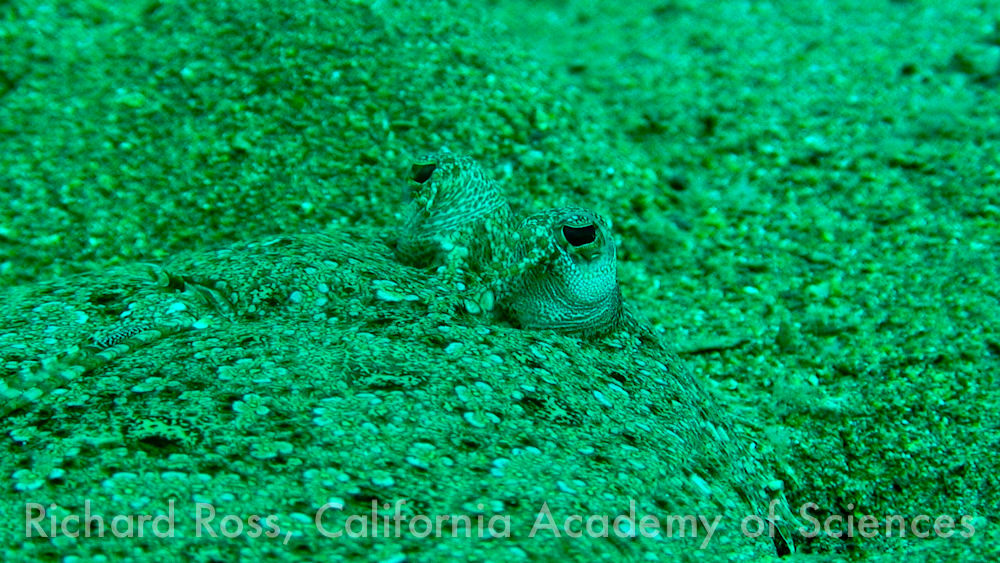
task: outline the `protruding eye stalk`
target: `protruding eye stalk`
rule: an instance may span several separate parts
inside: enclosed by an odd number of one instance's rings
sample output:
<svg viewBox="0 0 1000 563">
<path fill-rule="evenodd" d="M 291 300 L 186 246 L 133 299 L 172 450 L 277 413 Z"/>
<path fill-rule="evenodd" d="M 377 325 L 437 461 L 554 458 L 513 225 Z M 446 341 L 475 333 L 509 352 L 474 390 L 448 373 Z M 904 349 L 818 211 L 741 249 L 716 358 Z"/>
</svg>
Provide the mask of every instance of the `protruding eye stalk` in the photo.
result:
<svg viewBox="0 0 1000 563">
<path fill-rule="evenodd" d="M 484 284 L 485 291 L 463 297 L 462 302 L 470 313 L 496 310 L 524 329 L 548 329 L 590 337 L 607 334 L 621 326 L 624 313 L 616 272 L 616 252 L 610 227 L 600 215 L 584 208 L 572 206 L 546 210 L 516 222 L 498 184 L 470 157 L 443 152 L 423 156 L 411 165 L 406 193 L 405 221 L 395 245 L 398 261 L 420 268 L 432 268 L 442 275 L 442 285 L 465 291 L 471 281 Z"/>
<path fill-rule="evenodd" d="M 401 262 L 422 268 L 437 268 L 446 264 L 453 272 L 483 269 L 492 258 L 492 248 L 500 244 L 487 235 L 487 222 L 503 225 L 510 222 L 510 209 L 498 186 L 472 158 L 452 153 L 440 152 L 426 155 L 412 162 L 403 196 L 406 206 L 403 213 L 405 218 L 396 243 L 396 255 Z"/>
<path fill-rule="evenodd" d="M 497 304 L 519 327 L 531 329 L 552 329 L 560 332 L 580 334 L 588 337 L 607 334 L 620 326 L 623 313 L 621 294 L 617 283 L 616 254 L 610 227 L 598 214 L 580 207 L 565 207 L 541 212 L 526 218 L 521 225 L 520 238 L 528 247 L 520 251 L 522 271 L 498 296 Z"/>
<path fill-rule="evenodd" d="M 423 184 L 429 180 L 437 168 L 437 163 L 417 163 L 411 166 L 411 170 L 410 179 L 419 184 Z"/>
</svg>

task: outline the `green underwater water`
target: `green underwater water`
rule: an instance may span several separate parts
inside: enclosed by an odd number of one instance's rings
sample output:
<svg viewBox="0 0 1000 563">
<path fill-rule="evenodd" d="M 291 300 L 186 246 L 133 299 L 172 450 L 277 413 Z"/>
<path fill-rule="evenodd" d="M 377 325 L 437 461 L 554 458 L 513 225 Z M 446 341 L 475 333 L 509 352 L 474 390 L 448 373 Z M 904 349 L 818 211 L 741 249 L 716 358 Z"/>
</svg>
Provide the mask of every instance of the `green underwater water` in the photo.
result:
<svg viewBox="0 0 1000 563">
<path fill-rule="evenodd" d="M 799 559 L 977 561 L 997 559 L 998 435 L 997 239 L 1000 210 L 1000 25 L 992 2 L 656 2 L 615 5 L 597 2 L 123 2 L 11 2 L 0 2 L 0 279 L 10 311 L 26 293 L 47 302 L 41 283 L 83 273 L 90 280 L 117 266 L 160 261 L 272 235 L 347 231 L 387 234 L 398 224 L 404 176 L 414 156 L 443 148 L 471 154 L 501 182 L 519 213 L 570 203 L 595 209 L 611 219 L 619 238 L 619 276 L 627 299 L 652 321 L 770 459 L 793 509 L 814 502 L 817 519 L 891 515 L 970 518 L 973 537 L 798 537 Z M 372 456 L 371 485 L 391 487 L 393 469 L 377 465 L 380 454 L 438 455 L 401 451 L 363 426 L 343 430 L 357 450 L 330 452 L 329 467 L 296 467 L 297 425 L 314 423 L 323 413 L 299 413 L 282 426 L 274 414 L 299 412 L 281 401 L 259 409 L 276 436 L 239 427 L 203 428 L 190 396 L 160 401 L 156 420 L 121 420 L 131 392 L 145 398 L 155 386 L 202 377 L 150 355 L 75 384 L 77 405 L 4 418 L 4 560 L 331 560 L 449 560 L 641 559 L 650 546 L 635 542 L 359 542 L 282 544 L 281 538 L 189 541 L 25 538 L 25 503 L 74 498 L 74 491 L 96 491 L 125 510 L 152 513 L 172 500 L 187 513 L 201 500 L 226 504 L 245 519 L 253 509 L 270 507 L 290 529 L 307 529 L 316 506 L 343 493 L 336 468 Z M 258 413 L 253 391 L 285 376 L 271 356 L 296 345 L 299 327 L 277 323 L 267 335 L 237 331 L 233 353 L 235 383 L 201 381 L 203 394 L 248 413 Z M 34 332 L 9 316 L 1 330 L 5 379 L 21 356 L 17 334 Z M 213 432 L 213 443 L 234 443 L 199 461 L 185 437 Z M 665 478 L 651 469 L 647 477 L 618 480 L 620 497 Z M 605 486 L 574 493 L 581 510 L 601 505 Z M 726 560 L 735 553 L 723 545 L 684 557 Z M 86 406 L 90 395 L 117 408 L 111 416 Z M 570 439 L 582 441 L 602 429 L 580 428 Z M 517 490 L 490 511 L 508 512 Z M 161 379 L 128 380 L 129 368 Z M 602 478 L 613 485 L 620 470 L 611 464 Z M 530 450 L 513 434 L 496 440 Z M 469 469 L 470 491 L 484 477 Z M 386 368 L 372 351 L 372 370 Z M 414 409 L 404 401 L 381 409 Z M 293 391 L 276 383 L 275 398 Z"/>
</svg>

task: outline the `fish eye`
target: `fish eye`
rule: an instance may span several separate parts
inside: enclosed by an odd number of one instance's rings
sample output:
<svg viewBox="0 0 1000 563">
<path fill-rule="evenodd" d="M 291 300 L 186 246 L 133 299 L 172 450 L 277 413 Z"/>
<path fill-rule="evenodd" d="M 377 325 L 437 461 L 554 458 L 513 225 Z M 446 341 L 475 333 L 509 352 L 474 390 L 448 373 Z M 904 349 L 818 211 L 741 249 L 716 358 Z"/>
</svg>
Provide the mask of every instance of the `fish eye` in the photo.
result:
<svg viewBox="0 0 1000 563">
<path fill-rule="evenodd" d="M 563 225 L 562 230 L 563 236 L 567 242 L 575 247 L 578 247 L 593 243 L 597 238 L 597 227 L 593 224 L 578 227 L 576 226 Z"/>
<path fill-rule="evenodd" d="M 429 180 L 432 175 L 437 168 L 436 163 L 425 163 L 421 164 L 419 163 L 413 165 L 411 168 L 411 175 L 410 173 L 411 180 L 417 183 L 422 184 Z"/>
</svg>

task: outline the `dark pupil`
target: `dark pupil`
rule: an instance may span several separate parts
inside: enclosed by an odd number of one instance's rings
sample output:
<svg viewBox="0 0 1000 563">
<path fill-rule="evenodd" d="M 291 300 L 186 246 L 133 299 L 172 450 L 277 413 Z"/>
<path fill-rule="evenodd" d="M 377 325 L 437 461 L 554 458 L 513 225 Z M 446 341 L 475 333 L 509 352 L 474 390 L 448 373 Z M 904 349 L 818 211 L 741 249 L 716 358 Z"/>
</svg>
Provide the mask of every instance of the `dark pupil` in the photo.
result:
<svg viewBox="0 0 1000 563">
<path fill-rule="evenodd" d="M 579 227 L 563 226 L 563 234 L 566 240 L 572 245 L 577 247 L 592 243 L 596 240 L 596 226 L 592 224 L 584 227 Z"/>
<path fill-rule="evenodd" d="M 422 184 L 428 180 L 436 169 L 438 165 L 431 163 L 429 164 L 414 164 L 411 168 L 411 179 L 416 182 Z"/>
</svg>

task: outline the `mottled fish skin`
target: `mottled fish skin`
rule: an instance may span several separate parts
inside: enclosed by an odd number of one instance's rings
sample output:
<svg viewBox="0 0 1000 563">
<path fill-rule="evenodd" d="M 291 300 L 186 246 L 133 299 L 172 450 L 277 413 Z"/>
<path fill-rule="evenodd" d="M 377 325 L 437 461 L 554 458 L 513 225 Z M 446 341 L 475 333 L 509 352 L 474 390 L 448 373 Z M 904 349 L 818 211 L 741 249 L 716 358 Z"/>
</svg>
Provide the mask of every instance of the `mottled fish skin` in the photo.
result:
<svg viewBox="0 0 1000 563">
<path fill-rule="evenodd" d="M 777 481 L 770 477 L 756 445 L 738 434 L 726 413 L 646 322 L 623 303 L 617 279 L 615 247 L 608 221 L 592 211 L 576 207 L 554 208 L 517 221 L 497 185 L 471 158 L 439 152 L 419 159 L 412 167 L 404 220 L 394 245 L 387 245 L 380 234 L 364 229 L 317 234 L 287 235 L 237 244 L 215 251 L 175 257 L 158 266 L 143 265 L 9 290 L 0 311 L 8 331 L 0 335 L 4 364 L 0 386 L 0 415 L 9 420 L 46 403 L 64 405 L 67 396 L 51 397 L 62 387 L 86 388 L 85 377 L 114 371 L 115 365 L 149 348 L 183 355 L 226 327 L 244 327 L 252 334 L 254 325 L 344 327 L 342 361 L 351 367 L 383 360 L 361 356 L 350 347 L 390 330 L 402 340 L 428 334 L 419 342 L 440 340 L 439 326 L 455 326 L 454 332 L 474 335 L 468 357 L 511 354 L 526 366 L 484 387 L 500 390 L 513 377 L 524 378 L 523 389 L 559 384 L 546 375 L 576 354 L 589 358 L 579 369 L 589 374 L 581 381 L 565 381 L 574 390 L 572 399 L 551 392 L 530 400 L 546 424 L 580 425 L 604 412 L 649 419 L 651 424 L 619 429 L 682 473 L 666 481 L 703 493 L 713 503 L 738 513 L 740 503 L 749 502 L 748 511 L 765 517 L 772 496 L 778 500 L 779 514 L 789 514 Z M 548 330 L 557 353 L 528 355 L 523 335 L 539 331 L 531 340 L 545 344 Z M 465 421 L 478 431 L 492 424 L 489 410 L 466 407 Z M 473 405 L 480 388 L 464 383 L 455 388 L 463 405 Z M 758 552 L 774 551 L 765 538 L 753 544 Z M 490 339 L 502 342 L 491 355 Z M 600 439 L 619 441 L 613 433 Z"/>
</svg>

